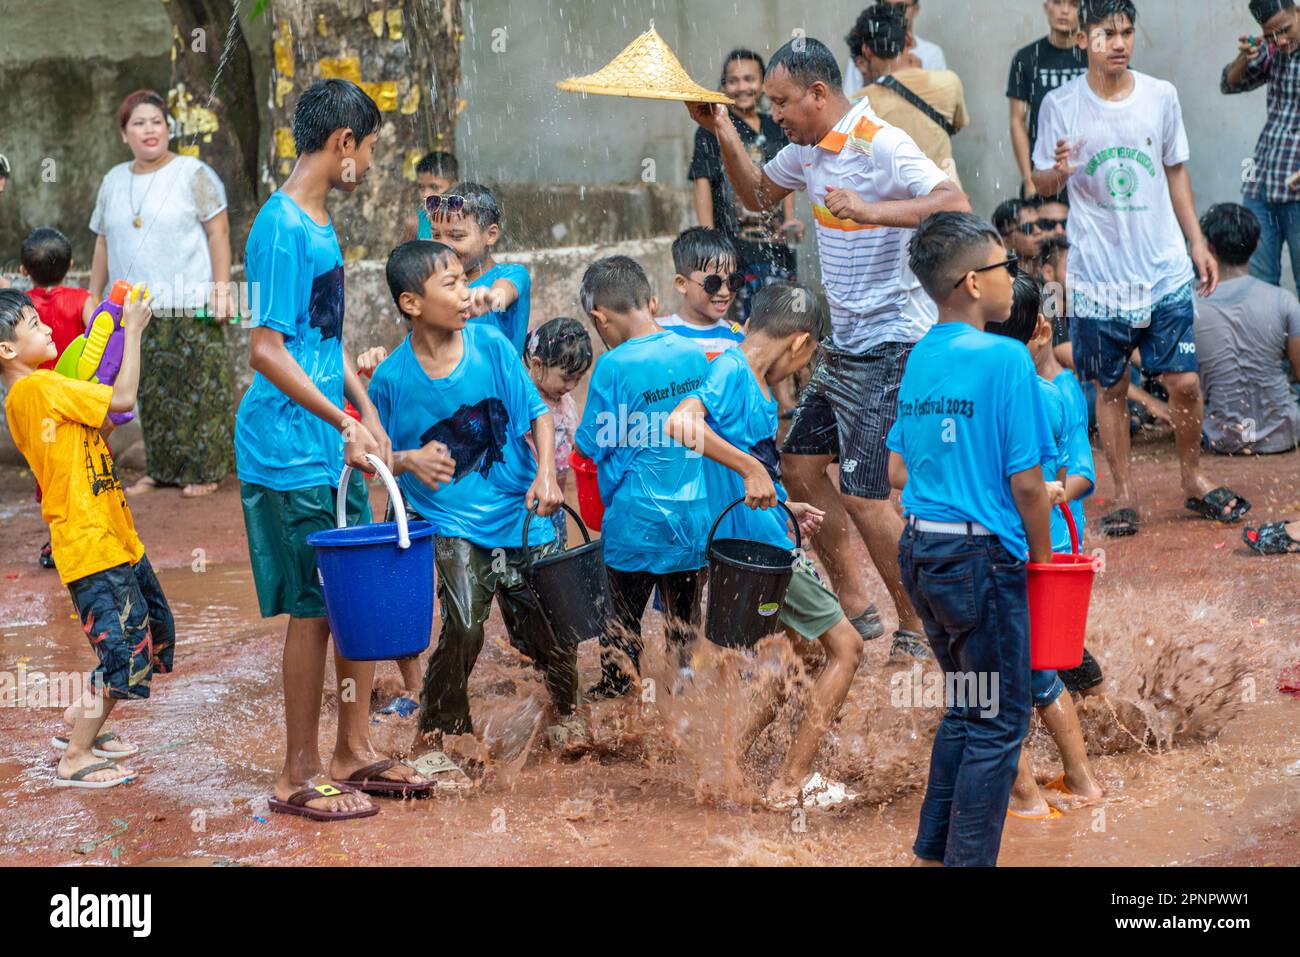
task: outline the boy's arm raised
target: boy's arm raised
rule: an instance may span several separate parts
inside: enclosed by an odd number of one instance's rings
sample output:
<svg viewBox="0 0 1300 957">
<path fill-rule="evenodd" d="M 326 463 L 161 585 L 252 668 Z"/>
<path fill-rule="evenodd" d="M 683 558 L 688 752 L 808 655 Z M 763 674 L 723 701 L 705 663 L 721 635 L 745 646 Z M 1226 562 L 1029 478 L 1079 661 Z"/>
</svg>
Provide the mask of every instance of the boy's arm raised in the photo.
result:
<svg viewBox="0 0 1300 957">
<path fill-rule="evenodd" d="M 267 378 L 272 384 L 300 406 L 338 429 L 345 436 L 345 463 L 355 468 L 370 469 L 365 457 L 366 453 L 379 454 L 379 444 L 364 424 L 355 422 L 321 393 L 316 385 L 284 346 L 284 334 L 263 325 L 252 329 L 250 348 L 250 367 Z"/>
<path fill-rule="evenodd" d="M 1013 498 L 1025 529 L 1028 542 L 1030 561 L 1036 563 L 1049 563 L 1051 559 L 1050 510 L 1051 506 L 1041 467 L 1037 466 L 1012 474 L 1009 480 Z"/>
<path fill-rule="evenodd" d="M 109 412 L 120 413 L 131 411 L 136 406 L 140 367 L 141 334 L 153 316 L 147 298 L 126 303 L 123 308 L 122 325 L 124 338 L 122 362 L 113 386 L 109 407 Z"/>
<path fill-rule="evenodd" d="M 774 483 L 761 462 L 722 439 L 705 422 L 707 411 L 699 398 L 690 397 L 680 403 L 670 416 L 665 426 L 665 432 L 669 437 L 706 457 L 734 471 L 743 478 L 746 497 L 746 505 L 751 508 L 767 509 L 778 505 L 778 499 Z"/>
</svg>

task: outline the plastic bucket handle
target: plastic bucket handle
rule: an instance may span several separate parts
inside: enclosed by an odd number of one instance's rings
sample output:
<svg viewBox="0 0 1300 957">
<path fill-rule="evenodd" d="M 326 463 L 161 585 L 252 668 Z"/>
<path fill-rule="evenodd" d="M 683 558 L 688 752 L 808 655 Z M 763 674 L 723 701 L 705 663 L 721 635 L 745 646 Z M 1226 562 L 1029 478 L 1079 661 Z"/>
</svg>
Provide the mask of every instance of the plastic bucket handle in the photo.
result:
<svg viewBox="0 0 1300 957">
<path fill-rule="evenodd" d="M 528 505 L 528 519 L 524 522 L 522 547 L 525 557 L 526 567 L 531 571 L 533 563 L 528 547 L 529 529 L 532 518 L 537 510 L 537 503 Z M 559 506 L 575 519 L 584 537 L 584 545 L 591 543 L 592 539 L 587 528 L 580 515 L 566 503 L 561 502 Z"/>
<path fill-rule="evenodd" d="M 1081 548 L 1079 536 L 1076 523 L 1067 503 L 1063 503 L 1058 506 L 1064 515 L 1070 535 L 1071 542 L 1072 554 L 1077 555 L 1081 555 Z"/>
<path fill-rule="evenodd" d="M 366 458 L 374 467 L 386 485 L 398 529 L 398 546 L 403 549 L 409 548 L 410 542 L 406 510 L 400 489 L 390 471 L 377 456 L 367 453 Z M 347 527 L 346 509 L 348 484 L 353 468 L 345 465 L 341 474 L 339 486 L 336 496 L 336 521 L 338 529 Z"/>
<path fill-rule="evenodd" d="M 730 510 L 745 502 L 745 497 L 738 499 L 730 505 L 718 516 L 709 532 L 706 544 L 706 557 L 709 553 L 715 533 L 723 518 L 728 514 Z M 793 525 L 795 534 L 795 551 L 799 553 L 802 549 L 802 538 L 797 518 L 785 502 L 776 503 L 788 514 Z"/>
</svg>

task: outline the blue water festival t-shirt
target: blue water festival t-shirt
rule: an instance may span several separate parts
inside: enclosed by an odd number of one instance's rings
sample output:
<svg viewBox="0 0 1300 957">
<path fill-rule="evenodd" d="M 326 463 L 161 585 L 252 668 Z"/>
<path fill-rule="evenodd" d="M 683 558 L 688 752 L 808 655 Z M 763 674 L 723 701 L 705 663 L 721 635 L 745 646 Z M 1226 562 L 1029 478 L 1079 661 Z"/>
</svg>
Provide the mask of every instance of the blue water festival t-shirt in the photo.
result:
<svg viewBox="0 0 1300 957">
<path fill-rule="evenodd" d="M 271 328 L 283 335 L 286 349 L 326 398 L 342 410 L 344 403 L 344 366 L 343 355 L 344 285 L 343 258 L 332 223 L 319 225 L 282 190 L 272 194 L 256 216 L 246 244 L 246 275 L 251 291 L 251 326 Z M 239 406 L 236 419 L 235 442 L 238 475 L 242 481 L 281 491 L 337 485 L 343 465 L 343 437 L 335 424 L 324 421 L 288 397 L 260 373 L 256 373 Z"/>
<path fill-rule="evenodd" d="M 518 299 L 503 311 L 494 311 L 472 318 L 470 322 L 493 326 L 505 335 L 515 347 L 517 355 L 521 357 L 524 353 L 530 318 L 530 299 L 531 281 L 527 268 L 518 264 L 498 263 L 469 284 L 470 288 L 485 286 L 489 288 L 499 280 L 504 279 L 514 286 L 518 293 Z"/>
<path fill-rule="evenodd" d="M 780 455 L 775 439 L 778 428 L 778 403 L 774 396 L 765 395 L 743 351 L 733 347 L 717 356 L 710 364 L 703 384 L 696 395 L 707 411 L 706 424 L 723 440 L 754 457 L 763 464 L 776 487 L 779 501 L 786 502 L 788 497 L 780 477 Z M 731 510 L 718 526 L 716 537 L 758 541 L 784 548 L 793 547 L 787 512 L 783 508 L 751 509 L 742 503 Z M 744 496 L 744 481 L 738 473 L 714 461 L 705 460 L 704 475 L 709 502 L 710 524 L 732 503 Z"/>
<path fill-rule="evenodd" d="M 434 526 L 439 536 L 465 539 L 484 549 L 522 547 L 526 510 L 524 496 L 536 477 L 537 461 L 525 438 L 534 420 L 549 411 L 508 340 L 491 326 L 468 324 L 462 332 L 464 355 L 446 378 L 430 379 L 414 353 L 409 335 L 375 371 L 368 391 L 395 451 L 418 450 L 433 440 L 445 444 L 456 463 L 453 482 L 435 491 L 408 472 L 397 478 L 406 503 Z M 535 517 L 529 529 L 529 547 L 554 541 L 554 527 L 549 519 Z"/>
<path fill-rule="evenodd" d="M 909 357 L 899 393 L 898 417 L 887 438 L 887 448 L 902 455 L 909 473 L 902 499 L 905 514 L 934 522 L 977 522 L 995 534 L 1009 552 L 1023 560 L 1028 557 L 1027 538 L 1007 480 L 1011 475 L 1054 461 L 1056 453 L 1033 363 L 1027 348 L 1011 338 L 983 333 L 962 321 L 937 323 L 919 342 Z"/>
<path fill-rule="evenodd" d="M 1064 431 L 1067 475 L 1084 477 L 1095 487 L 1096 481 L 1094 459 L 1089 437 L 1089 405 L 1082 388 L 1073 372 L 1066 368 L 1052 380 L 1061 398 L 1065 410 Z M 1051 533 L 1054 552 L 1065 553 L 1072 549 L 1068 527 L 1059 509 L 1053 509 Z M 1072 500 L 1069 504 L 1081 541 L 1084 532 L 1085 518 L 1083 498 Z"/>
<path fill-rule="evenodd" d="M 662 574 L 700 569 L 704 564 L 704 542 L 710 522 L 701 455 L 666 437 L 666 420 L 680 402 L 700 388 L 709 364 L 702 350 L 685 339 L 663 330 L 624 342 L 600 358 L 595 365 L 582 422 L 574 439 L 580 450 L 597 464 L 600 495 L 606 507 L 602 528 L 605 562 L 611 569 Z"/>
</svg>

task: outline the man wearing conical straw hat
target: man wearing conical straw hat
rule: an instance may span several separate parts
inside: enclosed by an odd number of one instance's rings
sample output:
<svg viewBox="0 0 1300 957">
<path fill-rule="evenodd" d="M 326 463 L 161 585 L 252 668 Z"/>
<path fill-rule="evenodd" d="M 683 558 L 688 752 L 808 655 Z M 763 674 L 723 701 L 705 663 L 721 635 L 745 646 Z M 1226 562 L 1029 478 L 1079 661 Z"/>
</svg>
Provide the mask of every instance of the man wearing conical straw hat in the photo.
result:
<svg viewBox="0 0 1300 957">
<path fill-rule="evenodd" d="M 903 588 L 896 554 L 903 522 L 891 504 L 885 438 L 895 419 L 898 389 L 910 350 L 937 319 L 937 310 L 907 266 L 907 245 L 917 225 L 928 216 L 943 211 L 971 211 L 966 195 L 904 133 L 874 115 L 866 98 L 852 105 L 845 96 L 836 59 L 822 42 L 798 36 L 772 56 L 764 84 L 776 120 L 791 143 L 761 169 L 753 163 L 722 106 L 701 102 L 687 103 L 691 118 L 718 138 L 726 173 L 741 202 L 754 212 L 772 208 L 797 188 L 807 192 L 812 202 L 825 291 L 831 308 L 833 335 L 822 344 L 822 360 L 800 402 L 783 449 L 783 464 L 791 494 L 829 511 L 816 545 L 835 577 L 854 573 L 844 511 L 858 529 L 896 607 L 899 621 L 890 657 L 931 657 L 922 637 L 922 625 Z M 840 495 L 825 470 L 838 457 L 840 465 Z"/>
</svg>

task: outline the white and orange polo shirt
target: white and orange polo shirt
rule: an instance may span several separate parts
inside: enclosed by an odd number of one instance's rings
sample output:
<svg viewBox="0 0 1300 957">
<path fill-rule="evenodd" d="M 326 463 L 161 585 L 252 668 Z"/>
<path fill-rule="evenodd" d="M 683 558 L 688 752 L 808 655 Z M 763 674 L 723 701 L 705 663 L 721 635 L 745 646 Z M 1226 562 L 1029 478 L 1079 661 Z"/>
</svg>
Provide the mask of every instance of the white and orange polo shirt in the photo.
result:
<svg viewBox="0 0 1300 957">
<path fill-rule="evenodd" d="M 813 207 L 823 282 L 830 308 L 835 348 L 859 355 L 887 342 L 917 342 L 937 319 L 937 307 L 923 290 L 908 266 L 908 244 L 915 230 L 905 228 L 866 226 L 833 216 L 825 205 L 827 188 L 836 187 L 852 190 L 868 202 L 904 200 L 927 195 L 949 177 L 926 157 L 906 133 L 876 116 L 865 98 L 857 103 L 816 146 L 788 145 L 762 168 L 767 177 L 780 188 L 807 191 Z"/>
</svg>

